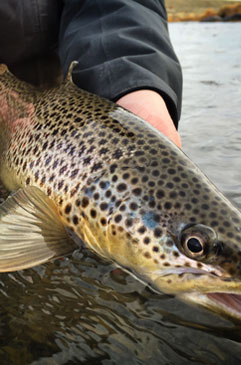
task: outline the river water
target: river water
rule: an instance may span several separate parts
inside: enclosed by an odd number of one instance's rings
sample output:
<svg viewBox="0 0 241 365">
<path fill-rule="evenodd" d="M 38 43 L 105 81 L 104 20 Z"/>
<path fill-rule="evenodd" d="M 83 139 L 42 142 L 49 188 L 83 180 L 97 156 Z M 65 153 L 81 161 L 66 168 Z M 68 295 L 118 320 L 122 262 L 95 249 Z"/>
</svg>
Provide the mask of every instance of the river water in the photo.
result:
<svg viewBox="0 0 241 365">
<path fill-rule="evenodd" d="M 36 365 L 69 364 L 131 364 L 167 365 L 178 364 L 241 364 L 241 327 L 204 310 L 190 307 L 172 297 L 164 295 L 157 295 L 128 275 L 116 272 L 113 266 L 97 257 L 86 249 L 72 257 L 13 274 L 1 274 L 0 285 L 0 364 L 32 364 Z M 170 25 L 170 32 L 173 43 L 183 67 L 184 83 L 183 111 L 180 129 L 184 150 L 234 203 L 241 209 L 241 23 L 226 24 L 222 23 L 178 23 Z"/>
</svg>

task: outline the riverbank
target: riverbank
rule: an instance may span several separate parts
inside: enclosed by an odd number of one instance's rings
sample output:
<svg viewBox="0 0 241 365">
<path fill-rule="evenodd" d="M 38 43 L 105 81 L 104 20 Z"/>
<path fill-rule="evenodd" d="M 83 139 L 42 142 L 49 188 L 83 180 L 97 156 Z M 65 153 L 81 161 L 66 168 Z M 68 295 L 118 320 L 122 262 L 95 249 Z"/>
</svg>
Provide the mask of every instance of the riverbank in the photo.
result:
<svg viewBox="0 0 241 365">
<path fill-rule="evenodd" d="M 187 21 L 237 21 L 241 20 L 241 1 L 216 0 L 209 1 L 211 0 L 166 0 L 166 6 L 168 14 L 168 22 Z"/>
</svg>

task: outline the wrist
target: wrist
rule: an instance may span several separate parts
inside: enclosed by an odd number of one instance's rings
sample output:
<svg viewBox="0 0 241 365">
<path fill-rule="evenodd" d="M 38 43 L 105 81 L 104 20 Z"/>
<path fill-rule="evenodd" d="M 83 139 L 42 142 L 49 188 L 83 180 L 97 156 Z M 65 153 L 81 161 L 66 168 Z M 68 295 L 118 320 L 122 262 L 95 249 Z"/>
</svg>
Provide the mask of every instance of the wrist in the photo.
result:
<svg viewBox="0 0 241 365">
<path fill-rule="evenodd" d="M 178 146 L 181 147 L 180 137 L 176 129 L 165 103 L 164 99 L 156 92 L 152 90 L 145 89 L 141 90 L 135 91 L 125 95 L 118 100 L 117 103 L 118 104 L 150 123 L 154 127 L 164 134 L 170 139 Z"/>
</svg>

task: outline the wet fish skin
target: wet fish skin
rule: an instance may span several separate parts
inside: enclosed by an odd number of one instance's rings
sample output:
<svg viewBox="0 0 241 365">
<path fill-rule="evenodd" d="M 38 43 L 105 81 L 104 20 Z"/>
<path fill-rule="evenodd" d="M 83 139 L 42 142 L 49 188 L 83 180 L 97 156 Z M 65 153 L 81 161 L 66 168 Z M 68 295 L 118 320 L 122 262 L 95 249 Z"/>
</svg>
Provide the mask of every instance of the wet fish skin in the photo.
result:
<svg viewBox="0 0 241 365">
<path fill-rule="evenodd" d="M 178 295 L 185 300 L 196 302 L 222 313 L 230 313 L 237 318 L 241 317 L 237 311 L 222 306 L 208 297 L 208 293 L 232 293 L 241 294 L 240 268 L 241 246 L 241 214 L 217 189 L 189 159 L 167 138 L 144 121 L 113 103 L 79 89 L 68 80 L 56 88 L 41 91 L 17 79 L 7 71 L 2 70 L 0 77 L 0 157 L 0 177 L 6 187 L 11 191 L 24 189 L 25 195 L 17 192 L 14 203 L 9 202 L 7 207 L 15 212 L 15 206 L 25 206 L 29 196 L 32 204 L 30 215 L 40 212 L 44 200 L 44 213 L 48 210 L 48 198 L 51 203 L 52 225 L 55 220 L 61 221 L 64 226 L 89 247 L 102 256 L 114 261 L 154 288 L 169 293 Z M 0 236 L 0 271 L 9 271 L 31 266 L 50 259 L 49 252 L 39 259 L 33 242 L 28 247 L 29 258 L 17 265 L 17 257 L 11 262 L 11 254 L 7 259 L 9 264 L 1 266 L 7 246 L 8 225 L 12 218 L 5 208 L 4 213 L 0 214 L 0 233 L 2 220 L 7 234 Z M 58 249 L 58 240 L 46 239 L 54 254 L 52 258 L 68 252 L 68 247 Z M 27 241 L 32 233 L 26 231 L 21 239 Z M 41 228 L 49 238 L 50 227 L 44 230 L 46 223 Z M 21 225 L 21 216 L 19 212 L 17 224 Z M 68 241 L 70 253 L 74 247 Z M 25 218 L 26 227 L 30 218 Z"/>
</svg>

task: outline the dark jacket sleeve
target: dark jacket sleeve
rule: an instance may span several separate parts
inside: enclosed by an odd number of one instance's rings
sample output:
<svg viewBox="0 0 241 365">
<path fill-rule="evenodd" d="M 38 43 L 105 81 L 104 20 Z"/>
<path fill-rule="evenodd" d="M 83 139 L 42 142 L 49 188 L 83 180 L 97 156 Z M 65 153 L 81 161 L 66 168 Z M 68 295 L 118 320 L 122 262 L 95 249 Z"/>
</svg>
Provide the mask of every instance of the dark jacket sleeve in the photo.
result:
<svg viewBox="0 0 241 365">
<path fill-rule="evenodd" d="M 62 4 L 60 0 L 20 0 L 8 0 L 6 1 L 0 1 L 0 63 L 5 63 L 14 74 L 21 79 L 37 85 L 45 86 L 54 85 L 60 76 L 60 71 L 58 59 L 55 53 L 58 37 L 60 16 L 62 8 Z"/>
<path fill-rule="evenodd" d="M 58 38 L 59 26 L 59 20 L 62 8 L 61 0 L 37 0 L 33 1 L 25 0 L 8 0 L 6 1 L 0 1 L 0 61 L 5 63 L 10 66 L 25 62 L 25 61 L 45 54 L 55 46 Z"/>
<path fill-rule="evenodd" d="M 80 87 L 107 98 L 116 101 L 122 96 L 132 91 L 145 88 L 154 90 L 161 94 L 164 99 L 176 126 L 180 117 L 182 89 L 182 75 L 180 65 L 172 47 L 168 33 L 164 1 L 154 0 L 104 0 L 86 1 L 66 0 L 64 4 L 61 23 L 59 43 L 60 51 L 60 57 L 64 73 L 66 73 L 72 60 L 77 60 L 79 63 L 73 71 L 73 81 Z"/>
</svg>

